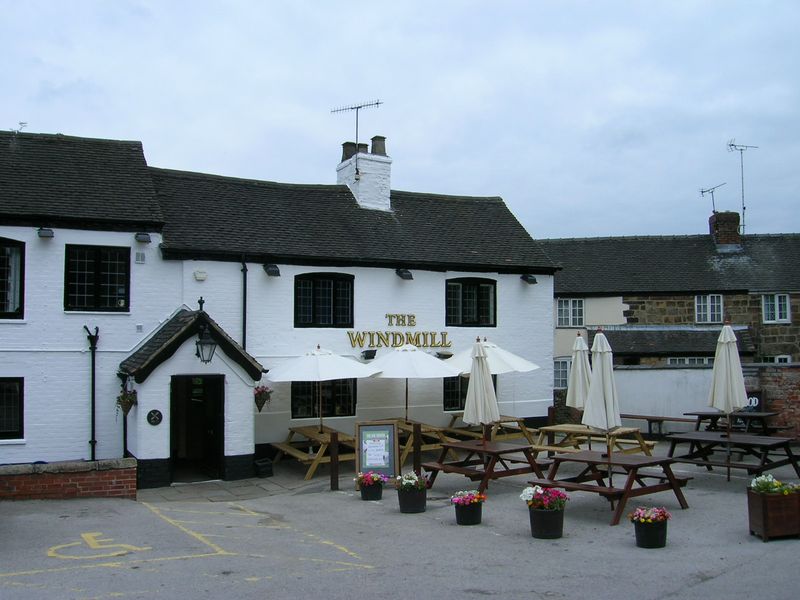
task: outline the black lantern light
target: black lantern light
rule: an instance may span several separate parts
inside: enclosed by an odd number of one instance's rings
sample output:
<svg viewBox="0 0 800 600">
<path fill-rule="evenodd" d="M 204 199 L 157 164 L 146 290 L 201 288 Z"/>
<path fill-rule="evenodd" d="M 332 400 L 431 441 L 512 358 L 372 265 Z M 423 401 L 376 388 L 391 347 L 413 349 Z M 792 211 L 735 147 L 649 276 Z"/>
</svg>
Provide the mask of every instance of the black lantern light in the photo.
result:
<svg viewBox="0 0 800 600">
<path fill-rule="evenodd" d="M 211 336 L 207 325 L 203 325 L 198 335 L 198 339 L 196 342 L 196 356 L 204 363 L 210 363 L 214 355 L 217 345 L 217 344 Z"/>
</svg>

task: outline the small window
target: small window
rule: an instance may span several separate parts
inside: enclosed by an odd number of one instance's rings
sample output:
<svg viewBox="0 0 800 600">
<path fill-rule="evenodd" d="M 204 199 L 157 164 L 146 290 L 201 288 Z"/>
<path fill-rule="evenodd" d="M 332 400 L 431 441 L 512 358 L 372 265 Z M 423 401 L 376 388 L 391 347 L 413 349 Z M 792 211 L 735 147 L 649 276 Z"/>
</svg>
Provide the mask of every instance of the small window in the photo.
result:
<svg viewBox="0 0 800 600">
<path fill-rule="evenodd" d="M 24 317 L 23 310 L 24 260 L 24 243 L 4 238 L 0 238 L 0 319 L 20 319 Z"/>
<path fill-rule="evenodd" d="M 462 326 L 493 327 L 496 323 L 496 282 L 489 279 L 468 278 L 446 280 L 446 326 Z"/>
<path fill-rule="evenodd" d="M 81 246 L 67 245 L 65 265 L 65 311 L 92 311 L 125 312 L 129 311 L 130 277 L 130 248 L 120 247 Z"/>
<path fill-rule="evenodd" d="M 666 364 L 675 366 L 688 365 L 713 365 L 714 361 L 714 357 L 669 357 Z"/>
<path fill-rule="evenodd" d="M 584 299 L 563 298 L 557 300 L 557 327 L 582 327 L 584 324 Z"/>
<path fill-rule="evenodd" d="M 21 439 L 24 437 L 23 398 L 23 378 L 0 378 L 0 439 Z"/>
<path fill-rule="evenodd" d="M 791 355 L 778 355 L 774 356 L 767 356 L 763 358 L 763 362 L 781 364 L 791 364 L 792 360 Z"/>
<path fill-rule="evenodd" d="M 762 297 L 762 301 L 763 323 L 791 323 L 789 294 L 764 294 Z"/>
<path fill-rule="evenodd" d="M 722 299 L 722 295 L 718 294 L 711 294 L 707 295 L 696 295 L 696 323 L 722 323 L 722 312 L 723 306 Z"/>
<path fill-rule="evenodd" d="M 295 278 L 295 327 L 319 327 L 342 328 L 353 327 L 353 283 L 355 278 L 351 275 L 326 273 L 299 274 Z"/>
<path fill-rule="evenodd" d="M 447 377 L 443 379 L 443 411 L 464 411 L 469 381 L 468 377 L 455 376 L 457 377 Z M 492 375 L 493 385 L 496 391 L 496 375 Z"/>
<path fill-rule="evenodd" d="M 566 389 L 568 386 L 569 375 L 571 367 L 571 359 L 567 358 L 562 359 L 554 359 L 554 389 Z"/>
<path fill-rule="evenodd" d="M 322 403 L 323 417 L 346 416 L 354 416 L 356 408 L 356 379 L 344 379 L 320 382 L 291 382 L 291 413 L 293 419 L 310 418 L 319 418 L 319 411 L 320 393 Z"/>
</svg>

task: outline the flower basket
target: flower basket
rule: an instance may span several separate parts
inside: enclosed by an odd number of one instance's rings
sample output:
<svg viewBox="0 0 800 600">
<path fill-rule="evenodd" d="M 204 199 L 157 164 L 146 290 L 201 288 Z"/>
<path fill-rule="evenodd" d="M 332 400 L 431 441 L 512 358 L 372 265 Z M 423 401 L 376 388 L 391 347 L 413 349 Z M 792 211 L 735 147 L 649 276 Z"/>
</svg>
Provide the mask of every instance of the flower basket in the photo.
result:
<svg viewBox="0 0 800 600">
<path fill-rule="evenodd" d="M 260 413 L 264 405 L 269 403 L 271 399 L 272 390 L 266 386 L 256 386 L 254 389 L 254 397 L 255 405 Z"/>
<path fill-rule="evenodd" d="M 460 491 L 455 493 L 451 498 L 451 503 L 455 506 L 456 522 L 459 525 L 477 525 L 481 523 L 482 515 L 482 506 L 486 499 L 486 495 L 478 492 L 476 489 L 471 491 Z"/>
<path fill-rule="evenodd" d="M 637 547 L 651 549 L 665 547 L 667 538 L 667 520 L 649 523 L 638 521 L 634 521 L 636 545 Z"/>
<path fill-rule="evenodd" d="M 552 510 L 529 507 L 529 513 L 531 532 L 532 537 L 539 539 L 555 539 L 563 537 L 564 510 Z"/>
<path fill-rule="evenodd" d="M 383 487 L 380 485 L 372 485 L 366 486 L 360 488 L 361 499 L 367 501 L 374 501 L 381 500 L 382 498 Z"/>
<path fill-rule="evenodd" d="M 750 534 L 758 536 L 765 542 L 772 538 L 781 537 L 800 536 L 800 493 L 760 493 L 748 487 L 747 492 L 749 527 Z"/>
<path fill-rule="evenodd" d="M 395 483 L 398 494 L 398 500 L 401 513 L 419 513 L 426 511 L 427 487 L 427 479 L 413 472 L 409 472 L 397 477 Z"/>
<path fill-rule="evenodd" d="M 373 501 L 382 499 L 383 485 L 389 480 L 385 474 L 373 471 L 368 471 L 364 473 L 359 472 L 355 479 L 357 485 L 359 489 L 362 500 Z"/>
<path fill-rule="evenodd" d="M 126 417 L 134 405 L 137 405 L 138 401 L 138 396 L 136 390 L 123 389 L 117 397 L 116 402 L 117 407 L 121 410 Z"/>
</svg>

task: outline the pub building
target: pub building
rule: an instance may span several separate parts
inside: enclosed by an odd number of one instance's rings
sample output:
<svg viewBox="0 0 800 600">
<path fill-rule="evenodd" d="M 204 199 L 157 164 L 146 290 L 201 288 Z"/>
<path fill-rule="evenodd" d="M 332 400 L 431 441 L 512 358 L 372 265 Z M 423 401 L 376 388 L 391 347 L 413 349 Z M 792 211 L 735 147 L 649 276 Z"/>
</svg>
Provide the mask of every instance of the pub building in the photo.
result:
<svg viewBox="0 0 800 600">
<path fill-rule="evenodd" d="M 404 380 L 371 378 L 312 382 L 270 383 L 268 370 L 318 347 L 364 362 L 409 342 L 442 359 L 484 338 L 541 366 L 536 371 L 498 375 L 495 382 L 501 414 L 523 417 L 543 417 L 552 404 L 553 276 L 557 268 L 498 197 L 464 197 L 392 190 L 385 138 L 376 135 L 368 144 L 344 143 L 335 185 L 287 184 L 149 167 L 140 142 L 0 131 L 0 464 L 136 457 L 138 487 L 163 486 L 185 478 L 234 479 L 252 476 L 254 459 L 269 452 L 269 443 L 284 441 L 289 427 L 319 423 L 317 393 L 321 393 L 325 425 L 352 435 L 356 422 L 404 415 Z M 467 378 L 409 380 L 409 418 L 434 425 L 448 424 L 451 412 L 463 410 Z M 254 402 L 254 387 L 266 385 L 272 390 L 260 408 Z M 115 402 L 119 396 L 136 401 L 127 414 Z"/>
</svg>

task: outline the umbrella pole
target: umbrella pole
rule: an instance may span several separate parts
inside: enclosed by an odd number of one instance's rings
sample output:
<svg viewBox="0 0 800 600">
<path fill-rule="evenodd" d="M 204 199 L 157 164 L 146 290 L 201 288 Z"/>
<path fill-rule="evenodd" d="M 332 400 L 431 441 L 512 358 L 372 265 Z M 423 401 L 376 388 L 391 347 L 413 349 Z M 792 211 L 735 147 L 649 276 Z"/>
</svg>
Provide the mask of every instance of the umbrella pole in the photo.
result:
<svg viewBox="0 0 800 600">
<path fill-rule="evenodd" d="M 731 426 L 731 420 L 730 413 L 728 413 L 727 418 L 727 438 L 726 442 L 727 458 L 727 481 L 730 481 L 730 475 L 731 469 L 730 465 L 731 457 L 731 448 L 730 444 Z"/>
<path fill-rule="evenodd" d="M 407 424 L 408 422 L 408 378 L 406 378 L 405 381 L 405 420 Z"/>
<path fill-rule="evenodd" d="M 320 422 L 319 423 L 319 433 L 323 433 L 324 430 L 323 425 L 323 420 L 322 399 L 321 386 L 321 382 L 318 382 L 317 389 L 318 387 L 318 406 Z"/>
</svg>

